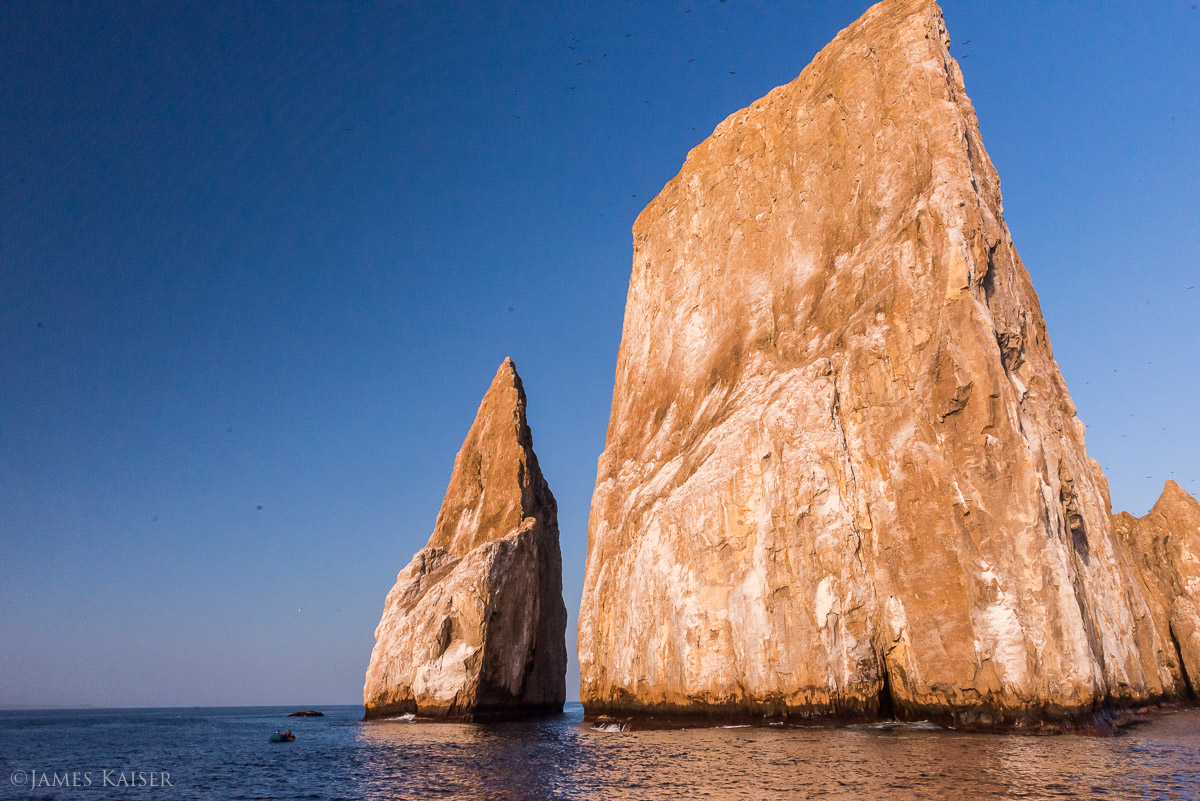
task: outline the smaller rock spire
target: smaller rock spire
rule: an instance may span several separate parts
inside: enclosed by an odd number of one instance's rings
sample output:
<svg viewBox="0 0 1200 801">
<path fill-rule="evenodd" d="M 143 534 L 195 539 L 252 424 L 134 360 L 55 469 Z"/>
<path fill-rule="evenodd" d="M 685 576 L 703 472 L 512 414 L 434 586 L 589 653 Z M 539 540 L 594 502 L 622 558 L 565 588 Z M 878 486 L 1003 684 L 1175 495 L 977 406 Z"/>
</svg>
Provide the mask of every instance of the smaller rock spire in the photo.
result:
<svg viewBox="0 0 1200 801">
<path fill-rule="evenodd" d="M 1173 480 L 1167 480 L 1160 497 L 1148 513 L 1139 519 L 1123 511 L 1114 516 L 1114 526 L 1126 548 L 1145 589 L 1152 619 L 1162 641 L 1173 645 L 1173 649 L 1158 652 L 1162 666 L 1169 670 L 1175 682 L 1175 695 L 1195 697 L 1200 688 L 1200 591 L 1200 565 L 1196 562 L 1200 551 L 1200 503 Z"/>
<path fill-rule="evenodd" d="M 364 686 L 366 718 L 406 714 L 449 720 L 474 720 L 560 712 L 565 699 L 565 606 L 562 599 L 561 562 L 555 500 L 539 469 L 525 412 L 526 396 L 513 361 L 505 358 L 488 389 L 455 462 L 446 495 L 429 542 L 400 573 L 386 600 Z"/>
<path fill-rule="evenodd" d="M 533 448 L 532 435 L 526 419 L 526 398 L 522 382 L 512 359 L 507 357 L 498 369 L 480 404 L 476 417 L 456 458 L 450 481 L 428 547 L 441 547 L 451 554 L 462 556 L 489 538 L 500 536 L 518 527 L 527 516 L 543 521 L 556 519 L 556 503 L 541 473 Z"/>
</svg>

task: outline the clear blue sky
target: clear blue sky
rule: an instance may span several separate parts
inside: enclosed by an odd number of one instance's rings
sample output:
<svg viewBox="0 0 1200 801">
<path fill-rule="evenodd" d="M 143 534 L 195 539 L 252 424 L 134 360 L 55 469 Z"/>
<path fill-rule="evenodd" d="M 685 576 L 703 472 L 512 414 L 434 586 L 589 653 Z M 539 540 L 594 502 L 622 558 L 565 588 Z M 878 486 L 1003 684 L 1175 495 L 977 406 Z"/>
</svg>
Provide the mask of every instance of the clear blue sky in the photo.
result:
<svg viewBox="0 0 1200 801">
<path fill-rule="evenodd" d="M 384 597 L 399 570 L 428 537 L 459 445 L 498 363 L 512 355 L 525 381 L 537 455 L 559 503 L 574 698 L 574 618 L 582 586 L 588 505 L 605 432 L 631 258 L 631 221 L 720 120 L 795 76 L 829 39 L 866 9 L 867 3 L 693 3 L 490 4 L 106 3 L 7 2 L 0 13 L 0 705 L 356 704 Z M 1132 4 L 945 2 L 946 17 L 990 153 L 1003 179 L 1008 223 L 1042 300 L 1056 354 L 1088 430 L 1088 449 L 1108 470 L 1115 507 L 1144 513 L 1172 474 L 1189 491 L 1200 490 L 1200 46 L 1200 10 L 1188 0 Z"/>
</svg>

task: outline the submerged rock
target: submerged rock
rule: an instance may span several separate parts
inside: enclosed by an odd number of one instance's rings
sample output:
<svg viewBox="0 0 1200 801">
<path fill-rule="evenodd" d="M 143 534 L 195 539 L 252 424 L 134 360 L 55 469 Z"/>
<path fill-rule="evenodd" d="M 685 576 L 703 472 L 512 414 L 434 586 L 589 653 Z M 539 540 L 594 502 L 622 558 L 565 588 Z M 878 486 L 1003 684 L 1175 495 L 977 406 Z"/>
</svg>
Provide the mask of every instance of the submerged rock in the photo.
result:
<svg viewBox="0 0 1200 801">
<path fill-rule="evenodd" d="M 938 6 L 929 0 L 885 0 L 837 36 L 797 78 L 723 121 L 634 224 L 634 256 L 609 426 L 591 509 L 586 578 L 578 629 L 583 702 L 589 716 L 608 714 L 927 719 L 982 726 L 1085 722 L 1106 708 L 1139 704 L 1177 692 L 1170 673 L 1154 655 L 1166 647 L 1133 570 L 1114 533 L 1106 478 L 1084 449 L 1084 432 L 1052 353 L 1038 300 L 1004 223 L 999 180 L 986 152 Z"/>
<path fill-rule="evenodd" d="M 1160 648 L 1156 654 L 1159 664 L 1169 672 L 1175 683 L 1177 694 L 1195 697 L 1200 688 L 1200 503 L 1173 481 L 1168 480 L 1159 499 L 1147 515 L 1139 519 L 1124 511 L 1115 516 L 1114 523 L 1145 586 L 1155 628 L 1159 634 Z"/>
<path fill-rule="evenodd" d="M 366 677 L 364 699 L 367 719 L 412 714 L 420 717 L 466 720 L 561 712 L 565 697 L 565 606 L 562 599 L 561 564 L 556 502 L 538 466 L 525 413 L 526 398 L 513 362 L 505 359 L 484 397 L 474 422 L 455 461 L 451 479 L 430 540 L 401 573 L 387 597 Z"/>
</svg>

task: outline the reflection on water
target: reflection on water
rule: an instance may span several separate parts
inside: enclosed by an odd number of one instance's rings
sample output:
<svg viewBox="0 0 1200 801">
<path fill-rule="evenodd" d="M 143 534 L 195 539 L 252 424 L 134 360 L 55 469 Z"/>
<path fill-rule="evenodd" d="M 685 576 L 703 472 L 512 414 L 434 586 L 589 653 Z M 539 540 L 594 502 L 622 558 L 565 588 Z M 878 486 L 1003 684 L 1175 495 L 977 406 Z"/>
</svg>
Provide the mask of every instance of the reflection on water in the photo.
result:
<svg viewBox="0 0 1200 801">
<path fill-rule="evenodd" d="M 584 722 L 577 704 L 560 720 L 485 726 L 384 722 L 363 724 L 359 733 L 371 797 L 420 798 L 441 795 L 500 799 L 585 798 L 639 799 L 693 797 L 712 799 L 777 798 L 848 799 L 903 799 L 1062 798 L 1200 798 L 1200 712 L 1186 711 L 1112 737 L 964 734 L 921 725 L 830 728 L 730 728 L 642 731 L 598 731 Z"/>
<path fill-rule="evenodd" d="M 282 709 L 131 710 L 0 712 L 0 779 L 8 783 L 15 771 L 93 771 L 109 768 L 169 771 L 173 788 L 42 790 L 4 786 L 0 799 L 57 798 L 216 799 L 488 799 L 859 799 L 965 801 L 972 799 L 1200 799 L 1200 710 L 1182 712 L 1112 737 L 969 734 L 918 725 L 863 725 L 840 728 L 752 727 L 640 731 L 598 730 L 582 720 L 582 708 L 574 703 L 563 716 L 518 724 L 433 724 L 399 720 L 361 722 L 361 707 L 324 708 L 325 718 L 286 719 Z M 269 733 L 285 726 L 296 731 L 296 743 L 268 744 Z"/>
</svg>

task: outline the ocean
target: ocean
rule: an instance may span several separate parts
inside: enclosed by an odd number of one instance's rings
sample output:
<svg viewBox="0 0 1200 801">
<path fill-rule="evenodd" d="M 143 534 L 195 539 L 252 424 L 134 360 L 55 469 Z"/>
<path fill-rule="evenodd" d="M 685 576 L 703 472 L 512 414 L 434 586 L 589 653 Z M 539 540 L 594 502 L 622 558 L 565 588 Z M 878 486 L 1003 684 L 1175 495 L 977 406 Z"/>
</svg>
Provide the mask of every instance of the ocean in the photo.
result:
<svg viewBox="0 0 1200 801">
<path fill-rule="evenodd" d="M 968 799 L 1200 799 L 1200 710 L 1184 710 L 1106 738 L 1077 735 L 1033 736 L 960 733 L 923 724 L 850 726 L 835 728 L 773 727 L 703 728 L 645 731 L 601 731 L 584 722 L 581 705 L 569 704 L 563 716 L 535 721 L 484 725 L 419 723 L 400 720 L 361 722 L 362 707 L 318 707 L 324 718 L 286 718 L 293 707 L 0 711 L 0 799 L 327 799 L 855 799 L 964 801 Z M 298 737 L 293 743 L 270 743 L 270 734 L 290 727 Z"/>
</svg>

